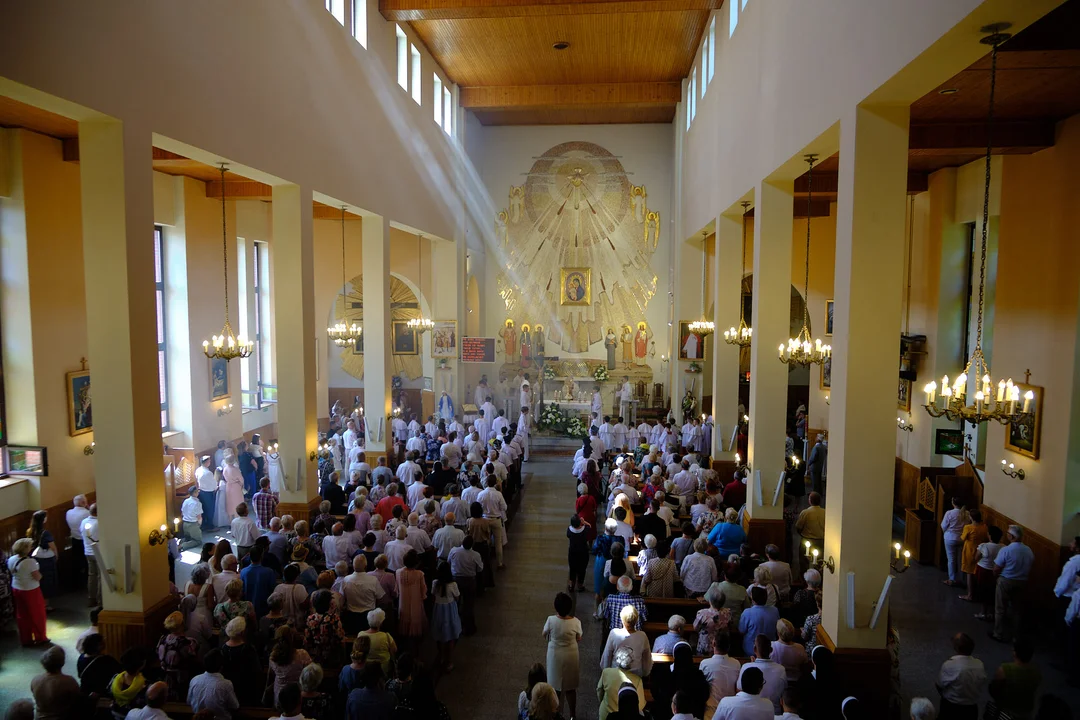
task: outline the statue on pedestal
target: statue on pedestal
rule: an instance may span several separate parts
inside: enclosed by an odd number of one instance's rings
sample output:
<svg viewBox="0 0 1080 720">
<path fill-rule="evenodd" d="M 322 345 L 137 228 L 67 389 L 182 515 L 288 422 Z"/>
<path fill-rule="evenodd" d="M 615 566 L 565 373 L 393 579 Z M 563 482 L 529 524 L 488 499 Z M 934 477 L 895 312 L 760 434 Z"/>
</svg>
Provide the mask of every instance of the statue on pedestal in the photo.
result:
<svg viewBox="0 0 1080 720">
<path fill-rule="evenodd" d="M 507 362 L 513 362 L 518 354 L 517 337 L 517 333 L 512 319 L 506 319 L 504 328 L 501 333 L 505 348 Z"/>
<path fill-rule="evenodd" d="M 608 370 L 614 370 L 616 362 L 615 355 L 617 344 L 617 336 L 616 336 L 613 328 L 608 327 L 604 342 L 607 353 L 607 366 Z"/>
</svg>

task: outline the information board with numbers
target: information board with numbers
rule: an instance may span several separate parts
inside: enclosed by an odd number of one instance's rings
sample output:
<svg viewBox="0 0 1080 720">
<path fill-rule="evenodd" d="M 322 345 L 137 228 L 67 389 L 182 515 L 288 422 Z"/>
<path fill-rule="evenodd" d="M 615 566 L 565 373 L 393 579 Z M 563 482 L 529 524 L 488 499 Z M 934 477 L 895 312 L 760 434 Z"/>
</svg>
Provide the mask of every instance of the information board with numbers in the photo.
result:
<svg viewBox="0 0 1080 720">
<path fill-rule="evenodd" d="M 495 338 L 491 337 L 461 337 L 461 359 L 463 363 L 493 363 L 496 361 L 495 354 Z"/>
</svg>

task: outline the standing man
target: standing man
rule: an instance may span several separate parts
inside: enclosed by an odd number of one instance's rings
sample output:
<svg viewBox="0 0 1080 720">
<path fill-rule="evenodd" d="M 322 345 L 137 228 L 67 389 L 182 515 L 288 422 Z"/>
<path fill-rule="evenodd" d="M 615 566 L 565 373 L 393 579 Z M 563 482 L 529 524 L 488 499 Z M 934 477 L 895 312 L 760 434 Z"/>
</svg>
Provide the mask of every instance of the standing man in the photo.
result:
<svg viewBox="0 0 1080 720">
<path fill-rule="evenodd" d="M 633 395 L 632 387 L 628 376 L 624 375 L 622 384 L 619 395 L 620 403 L 620 415 L 624 418 L 630 418 L 630 405 Z"/>
<path fill-rule="evenodd" d="M 271 491 L 269 478 L 265 477 L 260 480 L 260 490 L 253 496 L 252 501 L 256 514 L 257 524 L 260 529 L 269 529 L 271 520 L 277 515 L 278 499 Z"/>
<path fill-rule="evenodd" d="M 1069 548 L 1071 555 L 1069 559 L 1065 564 L 1057 582 L 1054 588 L 1054 592 L 1057 597 L 1065 599 L 1064 605 L 1067 606 L 1075 591 L 1075 577 L 1080 571 L 1080 536 L 1076 536 L 1070 543 Z"/>
<path fill-rule="evenodd" d="M 88 567 L 88 577 L 87 590 L 89 607 L 102 607 L 102 601 L 100 571 L 94 554 L 94 550 L 99 540 L 97 512 L 96 503 L 89 506 L 89 515 L 83 521 L 81 529 L 84 545 L 84 553 Z"/>
<path fill-rule="evenodd" d="M 342 436 L 345 451 L 351 450 L 358 442 L 358 435 L 356 431 L 356 426 L 354 421 L 350 419 L 346 424 L 346 429 Z"/>
<path fill-rule="evenodd" d="M 807 463 L 807 471 L 810 476 L 812 485 L 812 490 L 821 495 L 824 495 L 824 475 L 827 459 L 828 449 L 824 442 L 824 436 L 821 434 L 817 434 L 815 444 L 810 453 Z"/>
<path fill-rule="evenodd" d="M 485 401 L 481 407 L 485 416 L 488 420 L 493 422 L 497 416 L 496 406 L 493 404 L 492 397 L 489 393 L 485 398 Z"/>
<path fill-rule="evenodd" d="M 520 411 L 520 416 L 518 424 L 518 435 L 522 438 L 523 454 L 523 462 L 529 462 L 529 438 L 532 421 L 530 415 L 528 404 L 523 404 Z"/>
<path fill-rule="evenodd" d="M 200 465 L 195 472 L 195 479 L 199 492 L 198 497 L 202 505 L 203 530 L 210 530 L 216 527 L 214 513 L 216 502 L 217 484 L 214 471 L 209 468 L 212 457 L 205 455 L 200 458 Z"/>
<path fill-rule="evenodd" d="M 1020 616 L 1020 602 L 1034 559 L 1033 551 L 1023 543 L 1023 529 L 1016 525 L 1010 525 L 1008 529 L 1009 544 L 1002 548 L 996 557 L 994 571 L 997 581 L 995 604 L 995 628 L 989 637 L 1000 642 L 1012 642 L 1015 635 L 1016 623 Z"/>
<path fill-rule="evenodd" d="M 519 408 L 524 409 L 532 407 L 532 398 L 531 387 L 529 383 L 527 375 L 526 378 L 522 383 L 520 387 L 519 398 Z"/>
<path fill-rule="evenodd" d="M 502 494 L 496 487 L 498 480 L 494 474 L 486 476 L 486 488 L 477 495 L 477 501 L 483 508 L 484 516 L 489 522 L 491 529 L 491 541 L 494 546 L 494 553 L 499 570 L 505 568 L 503 561 L 503 548 L 507 542 L 504 525 L 506 518 L 507 505 Z M 527 412 L 527 408 L 522 408 L 523 413 Z"/>
<path fill-rule="evenodd" d="M 481 408 L 484 404 L 485 399 L 490 395 L 490 392 L 486 375 L 482 375 L 479 382 L 474 390 L 474 401 L 477 408 Z"/>
<path fill-rule="evenodd" d="M 80 493 L 73 498 L 73 508 L 67 511 L 65 518 L 69 528 L 75 569 L 76 569 L 75 584 L 79 587 L 84 586 L 87 567 L 83 537 L 81 530 L 82 523 L 89 515 L 86 497 Z"/>
<path fill-rule="evenodd" d="M 188 487 L 188 496 L 181 505 L 181 514 L 185 533 L 187 540 L 181 543 L 181 551 L 194 547 L 201 547 L 203 542 L 202 529 L 203 511 L 202 504 L 199 500 L 199 489 L 197 484 Z"/>
<path fill-rule="evenodd" d="M 941 696 L 940 715 L 941 720 L 965 720 L 969 718 L 978 719 L 978 701 L 987 682 L 987 678 L 983 662 L 972 656 L 975 647 L 972 639 L 964 633 L 959 633 L 952 638 L 952 644 L 956 654 L 945 661 L 940 669 L 936 686 Z"/>
<path fill-rule="evenodd" d="M 477 412 L 479 416 L 474 422 L 474 426 L 479 437 L 479 442 L 485 447 L 491 436 L 492 426 L 492 421 L 487 416 L 485 411 L 482 409 Z"/>
</svg>

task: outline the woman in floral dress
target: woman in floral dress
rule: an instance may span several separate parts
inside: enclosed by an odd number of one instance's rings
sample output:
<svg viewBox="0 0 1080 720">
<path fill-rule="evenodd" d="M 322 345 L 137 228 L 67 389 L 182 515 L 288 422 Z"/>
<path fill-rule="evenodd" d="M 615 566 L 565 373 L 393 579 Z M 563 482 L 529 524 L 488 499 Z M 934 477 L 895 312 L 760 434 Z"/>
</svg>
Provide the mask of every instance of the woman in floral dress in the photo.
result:
<svg viewBox="0 0 1080 720">
<path fill-rule="evenodd" d="M 713 639 L 718 631 L 723 630 L 728 631 L 731 627 L 731 615 L 730 610 L 724 607 L 726 599 L 724 593 L 715 587 L 710 587 L 705 594 L 705 598 L 710 607 L 698 611 L 693 624 L 694 629 L 698 631 L 697 655 L 708 657 L 713 655 Z"/>
<path fill-rule="evenodd" d="M 304 638 L 304 646 L 314 662 L 323 665 L 340 665 L 345 635 L 338 612 L 332 606 L 332 592 L 322 588 L 311 595 L 312 612 L 307 616 Z"/>
</svg>

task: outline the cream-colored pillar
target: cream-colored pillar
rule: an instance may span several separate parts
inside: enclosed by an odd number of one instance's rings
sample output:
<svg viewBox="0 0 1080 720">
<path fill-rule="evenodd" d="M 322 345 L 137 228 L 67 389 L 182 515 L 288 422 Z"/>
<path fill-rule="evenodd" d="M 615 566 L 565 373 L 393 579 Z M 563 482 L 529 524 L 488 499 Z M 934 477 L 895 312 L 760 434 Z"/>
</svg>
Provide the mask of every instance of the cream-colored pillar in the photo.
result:
<svg viewBox="0 0 1080 720">
<path fill-rule="evenodd" d="M 272 291 L 274 295 L 273 336 L 277 338 L 278 440 L 287 478 L 285 489 L 281 492 L 282 513 L 307 518 L 314 500 L 318 499 L 317 464 L 308 458 L 318 442 L 315 369 L 314 267 L 312 197 L 311 190 L 294 185 L 278 185 L 272 191 L 273 249 L 274 254 Z M 301 472 L 298 478 L 298 460 Z"/>
<path fill-rule="evenodd" d="M 889 573 L 895 435 L 896 395 L 902 291 L 908 134 L 908 108 L 859 108 L 842 115 L 836 239 L 835 322 L 830 417 L 830 448 L 824 556 L 835 560 L 835 572 L 825 571 L 822 627 L 839 648 L 885 648 L 885 609 L 875 629 L 868 628 L 875 602 Z M 847 612 L 848 595 L 854 587 L 854 617 Z"/>
<path fill-rule="evenodd" d="M 791 268 L 793 180 L 761 181 L 756 190 L 753 257 L 754 289 L 752 316 L 753 342 L 751 347 L 748 446 L 748 461 L 752 469 L 747 485 L 747 506 L 750 516 L 750 542 L 758 549 L 771 542 L 783 547 L 782 494 L 773 505 L 774 494 L 785 464 L 785 449 L 789 367 L 778 360 L 776 348 L 790 337 Z"/>
<path fill-rule="evenodd" d="M 716 327 L 713 343 L 712 386 L 714 427 L 711 454 L 712 460 L 733 460 L 735 449 L 727 450 L 732 431 L 738 421 L 740 347 L 728 344 L 724 339 L 724 331 L 738 325 L 741 301 L 742 264 L 742 208 L 737 206 L 717 218 L 715 240 L 717 267 L 713 289 L 715 314 L 713 321 Z M 730 479 L 728 475 L 721 478 L 725 483 Z"/>
<path fill-rule="evenodd" d="M 716 336 L 704 338 L 704 347 L 699 349 L 699 353 L 703 353 L 695 362 L 704 369 L 701 373 L 687 373 L 692 360 L 679 360 L 683 339 L 680 333 L 680 323 L 694 321 L 702 318 L 702 297 L 703 289 L 702 270 L 705 260 L 703 253 L 706 236 L 699 231 L 683 242 L 677 243 L 675 251 L 677 262 L 675 269 L 675 316 L 672 331 L 672 351 L 670 395 L 672 415 L 675 419 L 675 424 L 679 429 L 685 421 L 681 403 L 689 390 L 696 399 L 698 408 L 693 415 L 699 415 L 703 393 L 705 363 L 700 357 L 710 357 L 716 346 Z M 621 376 L 613 372 L 613 380 L 621 381 Z"/>
<path fill-rule="evenodd" d="M 364 408 L 367 421 L 367 455 L 370 463 L 390 447 L 390 429 L 387 417 L 391 409 L 391 386 L 392 364 L 390 339 L 391 335 L 390 286 L 390 224 L 387 218 L 374 215 L 364 215 L 362 230 L 363 288 L 364 380 Z"/>
<path fill-rule="evenodd" d="M 456 323 L 458 344 L 465 328 L 465 243 L 440 240 L 432 240 L 433 319 L 437 321 L 452 320 Z M 466 400 L 459 358 L 445 359 L 446 367 L 440 367 L 441 358 L 435 358 L 434 394 L 436 411 L 442 390 L 447 391 L 453 399 L 456 410 Z"/>
<path fill-rule="evenodd" d="M 151 132 L 110 121 L 92 121 L 79 124 L 82 217 L 89 359 L 92 376 L 96 451 L 94 456 L 101 558 L 117 589 L 111 592 L 103 577 L 102 590 L 104 609 L 99 622 L 110 651 L 147 642 L 160 630 L 160 615 L 176 605 L 168 593 L 168 568 L 165 545 L 149 546 L 150 531 L 172 521 L 166 515 L 158 384 L 154 270 Z"/>
</svg>

